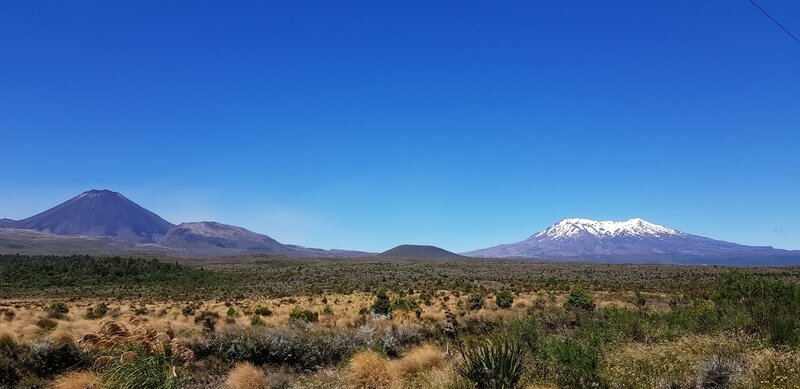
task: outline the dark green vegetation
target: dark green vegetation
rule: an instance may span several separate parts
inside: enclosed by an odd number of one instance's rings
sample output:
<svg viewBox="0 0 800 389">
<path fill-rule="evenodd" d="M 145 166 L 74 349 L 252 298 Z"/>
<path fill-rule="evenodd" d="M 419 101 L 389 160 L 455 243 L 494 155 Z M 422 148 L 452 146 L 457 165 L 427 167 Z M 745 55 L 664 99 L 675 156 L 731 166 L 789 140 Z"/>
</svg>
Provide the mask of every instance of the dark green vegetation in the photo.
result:
<svg viewBox="0 0 800 389">
<path fill-rule="evenodd" d="M 570 290 L 577 284 L 588 290 L 645 291 L 676 293 L 709 293 L 708 286 L 727 268 L 719 267 L 644 265 L 606 265 L 506 260 L 427 260 L 362 258 L 358 259 L 298 258 L 255 256 L 189 260 L 185 259 L 93 256 L 44 256 L 0 255 L 0 297 L 64 296 L 64 292 L 71 297 L 92 296 L 96 297 L 233 298 L 240 296 L 284 296 L 385 290 L 403 293 L 410 288 L 424 291 L 447 290 L 469 293 L 476 290 L 506 290 L 513 293 L 537 290 Z M 743 268 L 742 272 L 795 283 L 800 282 L 800 267 L 780 268 Z"/>
</svg>

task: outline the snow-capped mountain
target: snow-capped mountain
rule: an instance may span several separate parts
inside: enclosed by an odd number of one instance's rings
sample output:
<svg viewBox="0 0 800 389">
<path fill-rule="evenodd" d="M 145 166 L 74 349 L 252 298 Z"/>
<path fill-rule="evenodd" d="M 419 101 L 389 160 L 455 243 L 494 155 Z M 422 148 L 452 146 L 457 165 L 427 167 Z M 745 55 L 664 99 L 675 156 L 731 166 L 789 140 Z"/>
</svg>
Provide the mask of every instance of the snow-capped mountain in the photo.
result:
<svg viewBox="0 0 800 389">
<path fill-rule="evenodd" d="M 520 242 L 505 244 L 464 253 L 463 255 L 474 257 L 503 258 L 537 258 L 616 263 L 663 263 L 751 265 L 773 265 L 793 263 L 800 263 L 800 251 L 781 250 L 770 247 L 748 246 L 717 240 L 690 234 L 635 218 L 624 221 L 600 221 L 578 218 L 571 218 L 562 220 Z"/>
</svg>

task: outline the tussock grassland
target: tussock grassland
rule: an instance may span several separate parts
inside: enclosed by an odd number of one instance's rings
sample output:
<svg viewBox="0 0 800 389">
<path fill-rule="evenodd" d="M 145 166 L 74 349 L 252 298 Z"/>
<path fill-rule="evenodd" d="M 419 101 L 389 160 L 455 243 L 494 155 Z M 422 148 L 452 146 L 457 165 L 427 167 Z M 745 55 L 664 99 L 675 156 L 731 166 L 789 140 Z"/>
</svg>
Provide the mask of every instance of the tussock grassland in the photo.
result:
<svg viewBox="0 0 800 389">
<path fill-rule="evenodd" d="M 36 258 L 27 270 L 22 257 L 12 257 L 0 270 L 0 277 L 11 278 L 26 271 L 46 269 L 34 291 L 17 282 L 0 288 L 0 387 L 111 388 L 414 388 L 522 387 L 535 388 L 800 388 L 800 292 L 796 269 L 723 269 L 524 263 L 512 261 L 369 261 L 362 264 L 363 283 L 355 287 L 357 260 L 311 260 L 242 257 L 225 267 L 212 260 L 201 269 L 192 263 L 154 263 L 149 259 L 77 258 L 80 264 L 65 263 L 76 258 Z M 123 275 L 102 277 L 129 268 L 136 269 L 140 282 Z M 78 269 L 87 273 L 75 276 L 87 285 L 74 285 L 71 272 Z M 685 274 L 676 287 L 667 280 Z M 153 272 L 166 270 L 175 274 L 159 276 Z M 182 283 L 170 289 L 169 282 Z"/>
</svg>

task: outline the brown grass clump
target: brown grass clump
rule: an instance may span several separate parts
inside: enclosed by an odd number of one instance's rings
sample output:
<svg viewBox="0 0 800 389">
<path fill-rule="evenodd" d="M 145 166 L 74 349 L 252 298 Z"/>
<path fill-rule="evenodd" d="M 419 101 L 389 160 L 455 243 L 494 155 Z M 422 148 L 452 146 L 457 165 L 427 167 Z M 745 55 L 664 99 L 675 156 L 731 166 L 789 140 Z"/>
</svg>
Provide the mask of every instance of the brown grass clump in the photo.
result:
<svg viewBox="0 0 800 389">
<path fill-rule="evenodd" d="M 6 331 L 2 331 L 4 332 L 0 332 L 0 349 L 6 348 L 11 349 L 15 349 L 18 344 L 18 340 L 15 335 Z"/>
<path fill-rule="evenodd" d="M 54 382 L 52 388 L 55 389 L 100 389 L 100 379 L 98 375 L 92 372 L 71 372 L 57 378 Z"/>
<path fill-rule="evenodd" d="M 357 388 L 373 389 L 386 388 L 390 386 L 392 379 L 388 366 L 388 361 L 377 352 L 369 350 L 360 352 L 353 356 L 348 367 L 346 375 L 346 381 L 351 385 Z"/>
<path fill-rule="evenodd" d="M 440 367 L 444 364 L 444 353 L 431 345 L 424 345 L 408 352 L 403 358 L 392 363 L 391 369 L 394 374 L 401 377 L 406 376 L 410 376 L 425 372 Z"/>
<path fill-rule="evenodd" d="M 161 333 L 146 325 L 130 330 L 123 324 L 111 320 L 102 322 L 97 333 L 89 333 L 82 336 L 78 343 L 85 351 L 103 352 L 117 350 L 126 344 L 135 344 L 141 347 L 147 355 L 163 355 L 175 357 L 182 361 L 189 362 L 193 360 L 194 356 L 192 351 L 166 333 Z M 136 356 L 122 354 L 122 360 L 132 359 Z"/>
<path fill-rule="evenodd" d="M 225 388 L 230 389 L 265 389 L 270 387 L 269 383 L 266 376 L 263 371 L 259 369 L 250 363 L 239 363 L 231 370 L 225 383 Z"/>
</svg>

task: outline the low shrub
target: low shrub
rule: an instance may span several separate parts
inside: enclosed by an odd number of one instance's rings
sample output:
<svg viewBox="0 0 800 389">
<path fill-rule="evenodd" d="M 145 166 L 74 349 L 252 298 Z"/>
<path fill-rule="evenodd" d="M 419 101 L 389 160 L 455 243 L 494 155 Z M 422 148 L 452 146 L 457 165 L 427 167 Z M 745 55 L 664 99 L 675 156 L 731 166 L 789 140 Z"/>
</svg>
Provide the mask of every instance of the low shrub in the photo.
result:
<svg viewBox="0 0 800 389">
<path fill-rule="evenodd" d="M 389 316 L 391 315 L 392 307 L 388 294 L 385 290 L 379 290 L 376 294 L 374 303 L 371 308 L 372 312 L 379 315 Z"/>
<path fill-rule="evenodd" d="M 49 378 L 69 369 L 79 367 L 85 365 L 86 363 L 80 350 L 74 342 L 56 342 L 51 339 L 45 339 L 32 342 L 28 347 L 27 353 L 23 356 L 23 363 L 26 368 L 42 377 Z"/>
<path fill-rule="evenodd" d="M 219 318 L 219 314 L 215 312 L 208 311 L 204 311 L 194 317 L 194 323 L 202 325 L 203 329 L 206 333 L 213 333 L 215 329 L 216 324 Z"/>
<path fill-rule="evenodd" d="M 86 312 L 85 317 L 88 319 L 96 319 L 104 317 L 108 313 L 108 308 L 105 303 L 101 303 L 94 307 L 89 307 Z"/>
<path fill-rule="evenodd" d="M 469 295 L 466 304 L 466 309 L 472 311 L 479 310 L 483 308 L 485 299 L 486 299 L 486 295 L 479 293 L 474 293 Z"/>
<path fill-rule="evenodd" d="M 58 326 L 58 322 L 52 319 L 48 318 L 42 318 L 37 321 L 36 325 L 40 328 L 45 331 L 51 331 L 57 327 Z"/>
<path fill-rule="evenodd" d="M 513 294 L 508 291 L 504 290 L 496 293 L 495 300 L 496 303 L 499 308 L 506 309 L 510 308 L 512 306 L 514 298 Z"/>
<path fill-rule="evenodd" d="M 306 309 L 302 309 L 298 307 L 294 307 L 289 314 L 289 322 L 304 322 L 308 323 L 313 322 L 317 322 L 319 314 L 316 312 Z"/>
<path fill-rule="evenodd" d="M 561 388 L 572 388 L 579 389 L 593 387 L 600 387 L 604 385 L 599 373 L 600 359 L 600 354 L 596 347 L 582 344 L 572 339 L 558 339 L 544 344 L 539 354 L 549 366 L 549 374 Z"/>
<path fill-rule="evenodd" d="M 253 311 L 255 314 L 268 317 L 273 315 L 273 313 L 269 308 L 261 306 L 257 306 Z"/>
<path fill-rule="evenodd" d="M 267 324 L 266 323 L 262 318 L 262 317 L 258 315 L 253 315 L 250 322 L 251 326 L 264 326 Z"/>
<path fill-rule="evenodd" d="M 567 299 L 563 304 L 564 308 L 568 309 L 572 309 L 588 311 L 592 311 L 595 309 L 595 305 L 594 301 L 592 297 L 588 292 L 581 288 L 574 288 L 570 293 Z"/>
</svg>

